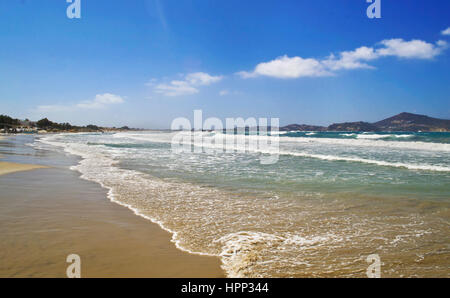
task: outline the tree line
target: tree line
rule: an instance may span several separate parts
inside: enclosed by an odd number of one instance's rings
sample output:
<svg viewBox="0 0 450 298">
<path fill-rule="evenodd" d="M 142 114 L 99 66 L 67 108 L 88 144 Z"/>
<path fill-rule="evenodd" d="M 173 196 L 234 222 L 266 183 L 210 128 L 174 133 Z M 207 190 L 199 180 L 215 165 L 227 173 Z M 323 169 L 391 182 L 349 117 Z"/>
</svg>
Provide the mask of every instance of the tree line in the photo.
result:
<svg viewBox="0 0 450 298">
<path fill-rule="evenodd" d="M 40 129 L 42 130 L 59 131 L 101 131 L 105 129 L 105 128 L 90 124 L 86 126 L 75 126 L 68 123 L 58 123 L 51 121 L 47 118 L 44 118 L 36 122 L 32 122 L 27 119 L 24 121 L 19 120 L 6 115 L 0 115 L 0 128 L 11 129 L 22 126 Z M 126 126 L 119 129 L 122 130 L 130 130 L 130 128 Z"/>
</svg>

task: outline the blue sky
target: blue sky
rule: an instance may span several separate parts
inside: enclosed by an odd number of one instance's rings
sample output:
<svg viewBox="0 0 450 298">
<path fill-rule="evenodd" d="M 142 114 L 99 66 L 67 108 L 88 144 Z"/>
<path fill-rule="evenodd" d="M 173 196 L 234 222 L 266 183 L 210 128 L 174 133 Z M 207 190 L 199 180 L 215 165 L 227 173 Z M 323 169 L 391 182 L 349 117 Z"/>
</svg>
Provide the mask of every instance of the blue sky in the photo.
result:
<svg viewBox="0 0 450 298">
<path fill-rule="evenodd" d="M 81 19 L 69 19 L 66 15 L 66 0 L 9 0 L 0 2 L 0 114 L 36 120 L 45 117 L 60 122 L 153 128 L 167 128 L 176 117 L 192 117 L 194 109 L 202 109 L 205 117 L 279 117 L 281 124 L 302 123 L 326 125 L 344 121 L 376 121 L 404 111 L 450 119 L 450 29 L 450 1 L 382 0 L 382 19 L 369 19 L 366 14 L 368 3 L 364 0 L 268 1 L 262 0 L 81 0 Z"/>
</svg>

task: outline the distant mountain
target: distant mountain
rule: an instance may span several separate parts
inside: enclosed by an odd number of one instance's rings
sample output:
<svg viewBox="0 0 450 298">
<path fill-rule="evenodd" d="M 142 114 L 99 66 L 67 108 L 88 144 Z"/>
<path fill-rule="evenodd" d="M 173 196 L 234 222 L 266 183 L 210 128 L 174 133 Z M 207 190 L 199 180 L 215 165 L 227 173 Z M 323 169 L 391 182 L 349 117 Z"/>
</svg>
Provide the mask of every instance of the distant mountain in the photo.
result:
<svg viewBox="0 0 450 298">
<path fill-rule="evenodd" d="M 333 124 L 327 127 L 308 125 L 293 124 L 280 128 L 281 131 L 344 131 L 367 132 L 390 131 L 403 131 L 416 132 L 420 131 L 429 132 L 450 132 L 450 120 L 432 118 L 424 115 L 420 115 L 409 113 L 402 113 L 375 123 L 362 122 L 350 122 Z"/>
<path fill-rule="evenodd" d="M 351 131 L 376 132 L 381 130 L 376 126 L 370 123 L 366 122 L 349 122 L 347 123 L 333 124 L 328 127 L 326 131 Z"/>
<path fill-rule="evenodd" d="M 423 115 L 418 115 L 410 113 L 402 113 L 393 117 L 374 123 L 380 130 L 385 131 L 415 131 L 413 132 L 422 131 L 450 131 L 450 120 L 446 120 L 433 118 Z"/>
<path fill-rule="evenodd" d="M 327 127 L 320 126 L 308 125 L 303 124 L 303 125 L 296 124 L 293 124 L 280 128 L 280 130 L 285 131 L 326 131 L 327 129 Z"/>
</svg>

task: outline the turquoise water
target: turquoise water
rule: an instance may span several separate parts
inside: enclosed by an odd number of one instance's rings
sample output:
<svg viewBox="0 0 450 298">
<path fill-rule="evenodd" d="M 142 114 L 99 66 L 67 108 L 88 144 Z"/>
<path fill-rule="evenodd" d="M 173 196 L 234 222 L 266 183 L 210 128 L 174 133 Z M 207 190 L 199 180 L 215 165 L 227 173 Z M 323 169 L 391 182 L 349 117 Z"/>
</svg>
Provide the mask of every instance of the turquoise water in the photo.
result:
<svg viewBox="0 0 450 298">
<path fill-rule="evenodd" d="M 284 137 L 298 137 L 321 138 L 355 139 L 381 139 L 387 141 L 399 141 L 420 142 L 426 142 L 439 143 L 450 144 L 450 133 L 446 132 L 421 132 L 417 133 L 413 132 L 394 132 L 396 133 L 388 132 L 373 133 L 351 132 L 293 132 L 282 132 Z"/>
<path fill-rule="evenodd" d="M 371 134 L 323 132 L 318 133 L 297 132 L 280 135 L 280 151 L 297 152 L 321 156 L 325 159 L 294 156 L 287 154 L 281 155 L 277 163 L 269 166 L 261 165 L 256 154 L 223 153 L 219 155 L 215 154 L 189 154 L 188 158 L 184 155 L 172 155 L 170 143 L 156 143 L 132 140 L 132 136 L 127 142 L 97 143 L 93 142 L 88 145 L 99 145 L 114 149 L 121 149 L 133 152 L 129 157 L 124 157 L 121 161 L 122 166 L 148 173 L 161 178 L 176 178 L 192 182 L 208 184 L 220 187 L 258 189 L 285 191 L 319 191 L 328 193 L 347 192 L 393 195 L 406 195 L 418 198 L 439 199 L 450 198 L 450 188 L 448 184 L 450 177 L 450 162 L 449 158 L 450 142 L 450 133 L 375 133 Z M 400 163 L 411 166 L 424 167 L 423 170 L 414 169 L 410 170 L 406 167 L 398 166 L 381 166 L 364 162 L 348 162 L 345 157 L 387 162 L 393 164 Z M 429 142 L 424 146 L 438 144 L 442 146 L 442 150 L 422 150 L 421 144 L 416 142 Z M 355 145 L 349 146 L 333 143 L 333 139 L 345 140 L 350 139 L 355 140 Z M 314 143 L 291 143 L 291 138 L 305 139 Z M 315 139 L 327 140 L 332 142 L 314 144 Z M 327 159 L 341 156 L 344 160 L 332 161 Z M 380 147 L 372 148 L 370 143 L 377 143 Z M 406 142 L 406 147 L 392 147 Z M 440 167 L 439 171 L 433 171 L 434 167 Z M 148 161 L 143 164 L 142 159 Z M 221 184 L 215 185 L 218 180 Z"/>
<path fill-rule="evenodd" d="M 450 187 L 450 133 L 414 133 L 282 132 L 278 140 L 279 151 L 255 150 L 250 151 L 237 147 L 237 151 L 207 150 L 211 143 L 205 143 L 202 149 L 179 153 L 172 151 L 171 142 L 176 133 L 166 132 L 142 132 L 136 133 L 60 135 L 43 138 L 39 143 L 44 146 L 55 146 L 84 159 L 73 169 L 82 172 L 83 178 L 98 182 L 110 190 L 110 199 L 159 224 L 173 234 L 173 240 L 180 249 L 194 253 L 220 256 L 227 276 L 365 276 L 365 256 L 377 252 L 385 265 L 384 276 L 449 276 L 450 256 L 449 209 Z M 269 153 L 277 156 L 278 162 L 267 165 L 261 164 L 261 156 Z M 199 133 L 206 141 L 215 138 L 218 133 Z M 247 141 L 262 138 L 258 136 L 239 136 Z M 231 139 L 235 135 L 220 136 Z"/>
</svg>

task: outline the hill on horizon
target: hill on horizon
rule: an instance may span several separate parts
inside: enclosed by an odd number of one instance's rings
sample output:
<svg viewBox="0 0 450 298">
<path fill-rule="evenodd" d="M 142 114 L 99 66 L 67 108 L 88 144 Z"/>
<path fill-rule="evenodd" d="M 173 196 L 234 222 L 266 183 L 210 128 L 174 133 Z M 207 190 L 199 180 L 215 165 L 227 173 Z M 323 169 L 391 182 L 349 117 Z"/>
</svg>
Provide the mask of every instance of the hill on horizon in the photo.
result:
<svg viewBox="0 0 450 298">
<path fill-rule="evenodd" d="M 366 132 L 379 132 L 383 131 L 390 132 L 396 131 L 413 132 L 417 132 L 421 131 L 426 132 L 450 132 L 450 120 L 434 118 L 424 115 L 423 115 L 404 112 L 394 116 L 374 123 L 364 122 L 363 121 L 355 122 L 336 123 L 329 126 L 328 127 L 320 126 L 292 124 L 280 128 L 281 131 L 291 131 L 295 130 L 304 131 L 343 131 Z"/>
</svg>

